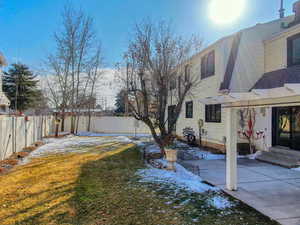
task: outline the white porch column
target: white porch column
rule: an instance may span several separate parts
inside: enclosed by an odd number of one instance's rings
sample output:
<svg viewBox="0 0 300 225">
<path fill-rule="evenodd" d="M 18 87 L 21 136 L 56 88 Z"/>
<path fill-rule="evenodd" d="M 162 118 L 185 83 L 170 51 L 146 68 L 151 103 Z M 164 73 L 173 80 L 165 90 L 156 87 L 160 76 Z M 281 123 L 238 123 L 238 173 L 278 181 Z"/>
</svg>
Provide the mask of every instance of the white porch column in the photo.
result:
<svg viewBox="0 0 300 225">
<path fill-rule="evenodd" d="M 237 190 L 237 113 L 235 109 L 233 108 L 226 108 L 226 161 L 226 186 L 228 190 L 233 191 Z"/>
</svg>

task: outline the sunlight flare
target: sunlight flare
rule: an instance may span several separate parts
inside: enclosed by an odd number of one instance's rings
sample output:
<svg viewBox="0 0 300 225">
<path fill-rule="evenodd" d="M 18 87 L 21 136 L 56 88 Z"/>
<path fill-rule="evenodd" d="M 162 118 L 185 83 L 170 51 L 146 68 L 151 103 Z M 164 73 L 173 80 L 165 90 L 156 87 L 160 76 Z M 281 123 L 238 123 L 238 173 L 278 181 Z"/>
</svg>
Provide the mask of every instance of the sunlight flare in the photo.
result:
<svg viewBox="0 0 300 225">
<path fill-rule="evenodd" d="M 211 0 L 209 7 L 209 15 L 213 22 L 217 24 L 229 24 L 235 22 L 241 16 L 244 11 L 246 3 L 246 1 L 244 0 Z"/>
</svg>

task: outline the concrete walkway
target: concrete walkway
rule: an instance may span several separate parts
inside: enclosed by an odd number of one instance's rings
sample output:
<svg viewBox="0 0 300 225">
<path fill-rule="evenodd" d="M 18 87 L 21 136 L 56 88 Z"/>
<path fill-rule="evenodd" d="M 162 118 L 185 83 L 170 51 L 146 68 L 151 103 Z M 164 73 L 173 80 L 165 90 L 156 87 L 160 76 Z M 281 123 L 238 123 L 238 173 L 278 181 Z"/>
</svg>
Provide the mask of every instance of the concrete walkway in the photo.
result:
<svg viewBox="0 0 300 225">
<path fill-rule="evenodd" d="M 225 160 L 208 160 L 186 161 L 182 162 L 183 166 L 200 176 L 204 180 L 214 185 L 219 187 L 229 194 L 242 201 L 264 214 L 284 225 L 300 225 L 300 171 L 296 171 L 269 164 L 247 159 L 238 159 L 238 191 L 235 192 L 227 191 L 225 187 L 225 179 L 226 165 Z"/>
</svg>

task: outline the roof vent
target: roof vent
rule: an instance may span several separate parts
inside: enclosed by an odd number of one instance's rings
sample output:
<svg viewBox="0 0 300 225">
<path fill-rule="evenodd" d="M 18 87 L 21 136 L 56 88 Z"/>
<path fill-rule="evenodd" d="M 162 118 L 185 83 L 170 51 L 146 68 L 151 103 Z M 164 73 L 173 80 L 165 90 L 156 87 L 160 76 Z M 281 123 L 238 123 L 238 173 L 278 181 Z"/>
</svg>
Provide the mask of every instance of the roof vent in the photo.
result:
<svg viewBox="0 0 300 225">
<path fill-rule="evenodd" d="M 283 7 L 283 0 L 281 0 L 281 3 L 279 13 L 280 18 L 284 18 L 285 14 L 285 9 Z"/>
</svg>

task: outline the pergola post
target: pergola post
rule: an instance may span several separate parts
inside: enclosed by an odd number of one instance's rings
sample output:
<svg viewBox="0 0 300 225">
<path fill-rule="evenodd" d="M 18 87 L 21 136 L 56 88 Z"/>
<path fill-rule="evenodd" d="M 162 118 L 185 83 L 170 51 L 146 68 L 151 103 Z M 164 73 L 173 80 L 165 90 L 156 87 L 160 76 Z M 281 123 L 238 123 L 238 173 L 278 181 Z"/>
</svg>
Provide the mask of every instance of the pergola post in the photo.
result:
<svg viewBox="0 0 300 225">
<path fill-rule="evenodd" d="M 226 108 L 226 125 L 227 123 L 226 130 L 226 188 L 231 191 L 236 191 L 237 189 L 237 113 L 235 109 L 233 108 Z"/>
</svg>

